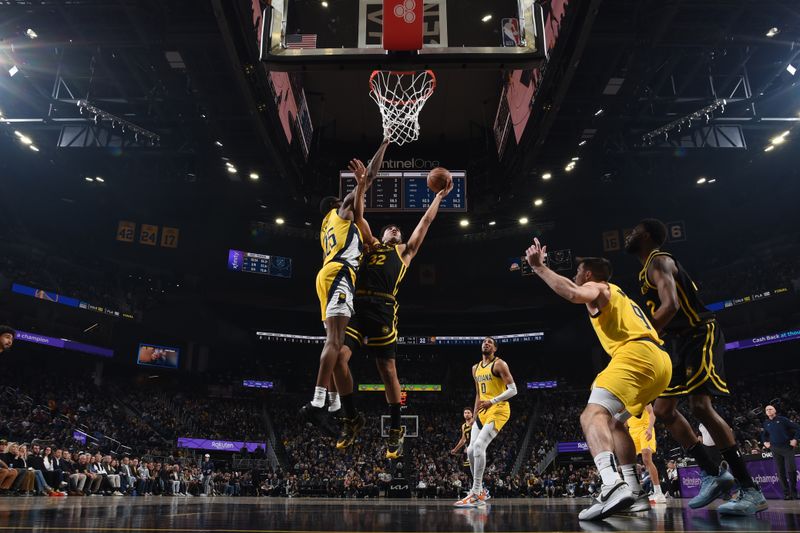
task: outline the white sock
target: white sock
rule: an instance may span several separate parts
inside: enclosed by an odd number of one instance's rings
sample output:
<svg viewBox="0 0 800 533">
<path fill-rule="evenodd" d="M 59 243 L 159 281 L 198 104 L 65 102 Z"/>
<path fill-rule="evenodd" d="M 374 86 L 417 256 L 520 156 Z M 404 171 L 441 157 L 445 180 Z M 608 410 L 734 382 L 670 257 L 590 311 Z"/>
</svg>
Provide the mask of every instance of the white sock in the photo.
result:
<svg viewBox="0 0 800 533">
<path fill-rule="evenodd" d="M 654 484 L 653 487 L 654 491 L 654 495 L 659 496 L 657 495 L 662 495 L 662 491 L 660 485 L 661 484 Z"/>
<path fill-rule="evenodd" d="M 314 407 L 321 408 L 325 406 L 326 394 L 327 391 L 325 387 L 315 387 L 314 395 L 311 404 Z"/>
<path fill-rule="evenodd" d="M 341 404 L 340 399 L 338 392 L 327 392 L 329 403 L 328 411 L 333 412 L 337 411 L 341 408 Z"/>
<path fill-rule="evenodd" d="M 630 464 L 626 465 L 622 465 L 621 469 L 624 481 L 629 485 L 631 491 L 636 492 L 641 492 L 642 490 L 641 484 L 637 473 L 635 464 Z"/>
<path fill-rule="evenodd" d="M 595 464 L 602 479 L 603 485 L 612 485 L 621 479 L 616 469 L 616 462 L 612 452 L 608 451 L 598 453 L 594 458 Z"/>
</svg>

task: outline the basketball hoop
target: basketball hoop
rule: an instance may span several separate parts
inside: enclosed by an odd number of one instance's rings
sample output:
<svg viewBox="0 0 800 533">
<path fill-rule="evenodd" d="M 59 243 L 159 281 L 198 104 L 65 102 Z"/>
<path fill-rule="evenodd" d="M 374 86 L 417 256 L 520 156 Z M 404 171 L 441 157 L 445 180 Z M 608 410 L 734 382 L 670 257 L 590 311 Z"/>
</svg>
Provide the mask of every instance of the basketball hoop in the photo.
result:
<svg viewBox="0 0 800 533">
<path fill-rule="evenodd" d="M 384 137 L 396 144 L 401 145 L 417 140 L 419 136 L 419 115 L 428 98 L 432 95 L 436 86 L 436 78 L 434 72 L 430 70 L 422 71 L 374 71 L 369 79 L 370 91 L 370 97 L 377 103 L 381 113 Z"/>
</svg>

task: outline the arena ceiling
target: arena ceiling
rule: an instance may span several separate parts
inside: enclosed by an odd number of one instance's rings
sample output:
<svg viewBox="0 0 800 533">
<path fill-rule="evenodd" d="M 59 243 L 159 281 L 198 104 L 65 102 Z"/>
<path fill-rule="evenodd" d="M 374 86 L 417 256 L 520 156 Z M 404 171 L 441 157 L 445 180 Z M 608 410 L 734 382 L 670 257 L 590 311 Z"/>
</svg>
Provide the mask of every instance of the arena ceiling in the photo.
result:
<svg viewBox="0 0 800 533">
<path fill-rule="evenodd" d="M 335 188 L 336 170 L 355 152 L 367 158 L 379 134 L 378 116 L 360 78 L 347 72 L 307 74 L 304 81 L 315 131 L 308 164 L 287 149 L 267 87 L 259 77 L 250 1 L 108 0 L 22 2 L 10 0 L 0 5 L 0 109 L 4 114 L 0 135 L 3 165 L 22 165 L 28 172 L 59 176 L 48 183 L 49 199 L 97 200 L 99 194 L 110 207 L 130 200 L 133 191 L 147 190 L 146 200 L 190 219 L 199 206 L 225 207 L 236 217 L 274 220 L 277 206 L 298 227 L 315 216 L 317 199 Z M 738 173 L 796 172 L 791 147 L 800 110 L 800 47 L 800 8 L 791 0 L 726 0 L 720 1 L 598 0 L 581 4 L 580 17 L 571 21 L 567 38 L 556 46 L 532 105 L 531 117 L 518 147 L 498 160 L 492 128 L 503 79 L 497 71 L 443 73 L 446 90 L 427 104 L 422 123 L 427 141 L 419 149 L 470 168 L 471 231 L 490 232 L 512 226 L 523 213 L 542 221 L 566 219 L 598 194 L 613 196 L 667 183 L 690 203 L 701 176 L 717 177 L 720 189 Z M 95 124 L 93 114 L 80 114 L 77 102 L 83 98 L 109 114 L 160 137 L 155 145 L 114 127 L 111 119 Z M 727 103 L 705 114 L 646 141 L 646 135 L 723 100 Z M 87 192 L 86 176 L 108 176 L 105 189 Z M 16 130 L 33 139 L 39 153 L 20 144 Z M 787 131 L 786 142 L 765 153 L 772 139 Z M 484 224 L 499 216 L 503 223 L 491 228 Z M 539 208 L 531 205 L 534 198 L 545 200 Z M 564 168 L 578 157 L 572 171 Z"/>
</svg>

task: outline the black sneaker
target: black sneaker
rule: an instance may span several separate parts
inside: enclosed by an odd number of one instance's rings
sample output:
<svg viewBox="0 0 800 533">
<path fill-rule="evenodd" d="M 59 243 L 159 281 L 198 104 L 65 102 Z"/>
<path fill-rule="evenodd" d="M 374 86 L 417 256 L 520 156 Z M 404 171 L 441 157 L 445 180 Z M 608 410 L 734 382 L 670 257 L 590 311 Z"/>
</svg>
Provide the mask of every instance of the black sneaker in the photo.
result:
<svg viewBox="0 0 800 533">
<path fill-rule="evenodd" d="M 402 457 L 403 447 L 405 432 L 405 428 L 399 429 L 389 429 L 389 437 L 387 442 L 386 459 L 397 459 Z"/>
<path fill-rule="evenodd" d="M 351 419 L 343 419 L 343 426 L 336 444 L 336 448 L 342 450 L 351 446 L 364 426 L 366 421 L 364 415 L 359 412 Z"/>
<path fill-rule="evenodd" d="M 326 407 L 315 408 L 310 402 L 301 408 L 300 413 L 301 418 L 307 422 L 319 428 L 322 432 L 331 437 L 337 438 L 339 433 L 333 422 L 329 413 L 328 412 Z"/>
</svg>

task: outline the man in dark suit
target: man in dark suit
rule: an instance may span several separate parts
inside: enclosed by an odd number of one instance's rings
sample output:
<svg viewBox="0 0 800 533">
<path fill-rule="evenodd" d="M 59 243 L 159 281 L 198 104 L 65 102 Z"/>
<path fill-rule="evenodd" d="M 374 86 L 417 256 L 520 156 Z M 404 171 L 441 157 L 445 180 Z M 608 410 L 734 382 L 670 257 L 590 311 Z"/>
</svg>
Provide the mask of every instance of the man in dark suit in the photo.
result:
<svg viewBox="0 0 800 533">
<path fill-rule="evenodd" d="M 203 477 L 203 496 L 211 496 L 213 491 L 213 481 L 214 465 L 210 458 L 210 454 L 205 454 L 204 461 L 201 466 L 201 469 Z"/>
</svg>

